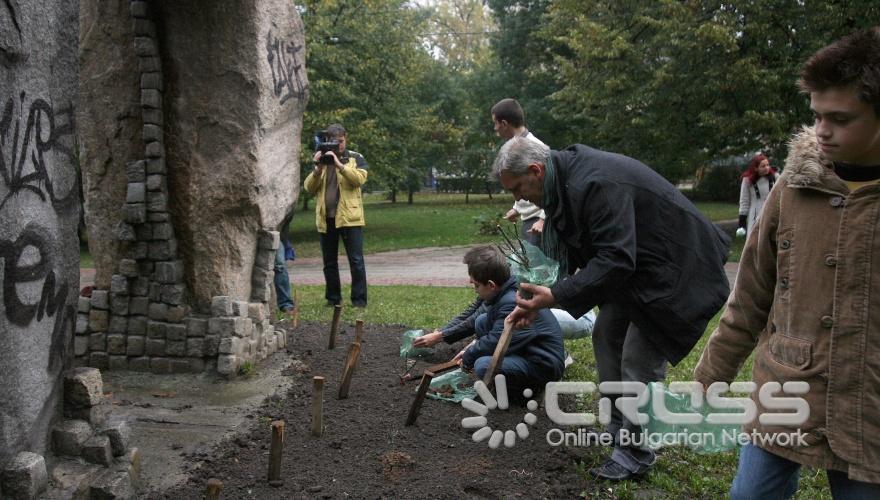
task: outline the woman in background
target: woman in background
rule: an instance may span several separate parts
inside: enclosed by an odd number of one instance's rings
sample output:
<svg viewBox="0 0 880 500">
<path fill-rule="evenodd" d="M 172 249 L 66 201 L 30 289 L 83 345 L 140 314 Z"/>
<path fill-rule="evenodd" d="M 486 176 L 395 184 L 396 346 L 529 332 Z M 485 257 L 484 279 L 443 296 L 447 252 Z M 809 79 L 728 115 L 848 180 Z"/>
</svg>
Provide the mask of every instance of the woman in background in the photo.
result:
<svg viewBox="0 0 880 500">
<path fill-rule="evenodd" d="M 739 228 L 736 235 L 744 235 L 750 233 L 760 214 L 766 199 L 778 176 L 776 170 L 770 166 L 769 161 L 763 154 L 756 154 L 742 175 L 739 206 Z"/>
</svg>

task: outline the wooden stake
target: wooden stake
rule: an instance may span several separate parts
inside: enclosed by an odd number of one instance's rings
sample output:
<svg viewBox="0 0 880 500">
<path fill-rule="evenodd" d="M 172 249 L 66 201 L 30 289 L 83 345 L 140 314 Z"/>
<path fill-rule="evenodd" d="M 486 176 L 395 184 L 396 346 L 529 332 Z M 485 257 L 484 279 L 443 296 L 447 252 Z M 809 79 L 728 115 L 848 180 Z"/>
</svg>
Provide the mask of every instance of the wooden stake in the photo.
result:
<svg viewBox="0 0 880 500">
<path fill-rule="evenodd" d="M 282 420 L 278 420 L 271 423 L 272 434 L 271 441 L 268 470 L 268 480 L 270 485 L 275 486 L 280 486 L 284 483 L 281 479 L 281 463 L 283 450 L 284 432 L 285 422 Z"/>
<path fill-rule="evenodd" d="M 483 382 L 490 388 L 494 382 L 494 375 L 496 370 L 501 364 L 505 355 L 511 339 L 513 331 L 512 323 L 505 321 L 504 325 L 504 329 L 494 352 L 489 368 L 484 376 Z"/>
<path fill-rule="evenodd" d="M 344 399 L 348 397 L 349 389 L 353 373 L 357 365 L 361 347 L 358 341 L 350 344 L 348 353 L 342 376 L 338 394 L 338 399 Z"/>
<path fill-rule="evenodd" d="M 407 426 L 414 424 L 419 415 L 420 410 L 425 398 L 431 382 L 435 374 L 427 370 L 423 375 L 414 400 L 411 407 L 407 418 L 405 424 Z"/>
<path fill-rule="evenodd" d="M 294 290 L 294 306 L 292 322 L 292 328 L 296 329 L 299 325 L 301 295 L 299 290 Z"/>
<path fill-rule="evenodd" d="M 330 336 L 329 338 L 328 349 L 335 349 L 335 342 L 336 336 L 338 329 L 341 316 L 342 308 L 342 304 L 338 304 L 334 306 L 333 318 L 331 325 Z"/>
<path fill-rule="evenodd" d="M 451 360 L 443 363 L 430 366 L 425 369 L 426 372 L 431 372 L 436 375 L 446 372 L 459 367 L 458 360 Z"/>
<path fill-rule="evenodd" d="M 314 376 L 313 381 L 314 385 L 312 411 L 312 427 L 311 432 L 313 436 L 321 436 L 323 432 L 323 403 L 324 381 L 324 377 L 318 376 Z"/>
<path fill-rule="evenodd" d="M 354 343 L 355 342 L 359 344 L 362 343 L 362 339 L 363 333 L 364 323 L 362 319 L 357 319 L 356 322 L 356 331 Z"/>
<path fill-rule="evenodd" d="M 206 500 L 219 500 L 223 484 L 221 480 L 214 478 L 210 478 L 207 483 Z"/>
</svg>

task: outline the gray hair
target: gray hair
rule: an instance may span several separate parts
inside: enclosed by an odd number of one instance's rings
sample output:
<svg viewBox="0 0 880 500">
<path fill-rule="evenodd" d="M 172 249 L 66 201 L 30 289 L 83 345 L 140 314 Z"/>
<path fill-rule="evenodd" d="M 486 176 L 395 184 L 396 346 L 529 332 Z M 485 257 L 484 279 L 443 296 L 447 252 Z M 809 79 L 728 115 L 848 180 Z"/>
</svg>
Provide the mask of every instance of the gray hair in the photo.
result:
<svg viewBox="0 0 880 500">
<path fill-rule="evenodd" d="M 502 172 L 507 172 L 512 175 L 518 176 L 526 173 L 529 165 L 537 163 L 545 165 L 550 152 L 549 147 L 538 141 L 532 139 L 519 136 L 515 136 L 506 142 L 500 149 L 493 163 L 491 175 L 493 179 L 497 180 Z"/>
</svg>

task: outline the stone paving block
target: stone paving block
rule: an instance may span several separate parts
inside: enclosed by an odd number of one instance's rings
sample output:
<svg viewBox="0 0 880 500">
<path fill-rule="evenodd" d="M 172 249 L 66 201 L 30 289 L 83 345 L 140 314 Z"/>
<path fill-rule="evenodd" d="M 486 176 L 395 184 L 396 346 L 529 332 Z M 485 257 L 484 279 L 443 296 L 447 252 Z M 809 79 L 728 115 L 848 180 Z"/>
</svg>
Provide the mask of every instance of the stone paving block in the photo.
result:
<svg viewBox="0 0 880 500">
<path fill-rule="evenodd" d="M 109 290 L 104 290 L 94 289 L 92 293 L 90 300 L 91 309 L 96 309 L 105 310 L 109 309 Z"/>
<path fill-rule="evenodd" d="M 166 341 L 163 339 L 151 338 L 147 338 L 145 348 L 145 354 L 152 357 L 155 356 L 164 356 L 165 354 Z"/>
<path fill-rule="evenodd" d="M 75 420 L 86 421 L 93 427 L 104 425 L 106 419 L 110 413 L 111 409 L 109 404 L 104 403 L 89 407 L 82 407 L 78 408 L 65 405 L 63 413 L 66 418 Z"/>
<path fill-rule="evenodd" d="M 120 419 L 110 420 L 100 431 L 100 434 L 107 436 L 110 442 L 112 454 L 116 457 L 124 455 L 129 447 L 131 433 L 131 429 L 126 421 Z"/>
<path fill-rule="evenodd" d="M 0 484 L 2 484 L 3 498 L 20 499 L 34 499 L 48 488 L 48 475 L 44 458 L 38 454 L 24 451 L 19 453 L 6 464 L 0 475 Z"/>
<path fill-rule="evenodd" d="M 128 294 L 129 290 L 129 286 L 127 278 L 124 276 L 116 274 L 111 276 L 111 286 L 110 290 L 111 294 Z"/>
<path fill-rule="evenodd" d="M 81 456 L 88 462 L 106 466 L 111 464 L 113 455 L 110 446 L 110 441 L 107 436 L 99 435 L 94 435 L 83 444 Z"/>
<path fill-rule="evenodd" d="M 93 432 L 92 428 L 88 422 L 81 420 L 63 420 L 54 426 L 52 430 L 52 435 L 53 449 L 55 453 L 60 455 L 77 456 L 81 454 L 83 444 L 91 437 Z"/>
<path fill-rule="evenodd" d="M 100 371 L 94 368 L 74 368 L 65 372 L 63 378 L 64 399 L 65 405 L 73 407 L 90 407 L 98 404 L 103 401 L 103 383 Z"/>
<path fill-rule="evenodd" d="M 90 352 L 89 357 L 88 366 L 106 370 L 108 368 L 109 364 L 108 354 L 105 352 Z"/>
<path fill-rule="evenodd" d="M 135 489 L 132 484 L 129 472 L 112 469 L 108 469 L 97 476 L 91 486 L 89 493 L 92 500 L 115 500 L 132 499 L 136 497 Z"/>
<path fill-rule="evenodd" d="M 146 173 L 146 162 L 142 160 L 138 161 L 130 162 L 126 164 L 126 172 L 127 182 L 144 182 Z"/>
<path fill-rule="evenodd" d="M 207 333 L 208 321 L 206 318 L 201 318 L 189 317 L 185 319 L 185 323 L 187 330 L 187 337 L 203 337 Z"/>
<path fill-rule="evenodd" d="M 146 337 L 139 335 L 129 335 L 126 339 L 126 354 L 129 356 L 142 356 L 145 351 Z"/>
<path fill-rule="evenodd" d="M 88 313 L 90 309 L 90 298 L 81 296 L 77 300 L 77 313 Z"/>
</svg>

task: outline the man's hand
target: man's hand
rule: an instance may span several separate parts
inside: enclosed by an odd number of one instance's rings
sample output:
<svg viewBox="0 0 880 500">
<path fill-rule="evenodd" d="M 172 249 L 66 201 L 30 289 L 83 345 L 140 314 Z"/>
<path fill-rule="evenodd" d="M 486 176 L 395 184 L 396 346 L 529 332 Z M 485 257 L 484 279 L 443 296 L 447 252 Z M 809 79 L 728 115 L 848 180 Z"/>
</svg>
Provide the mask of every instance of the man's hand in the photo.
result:
<svg viewBox="0 0 880 500">
<path fill-rule="evenodd" d="M 465 371 L 470 373 L 471 369 L 466 369 L 463 365 L 463 356 L 468 349 L 475 344 L 476 340 L 474 340 L 452 358 L 453 361 L 457 361 L 459 367 L 461 367 Z"/>
<path fill-rule="evenodd" d="M 506 320 L 512 323 L 515 328 L 522 328 L 530 325 L 534 320 L 540 309 L 550 307 L 556 303 L 555 299 L 552 294 L 551 290 L 547 287 L 526 283 L 521 283 L 518 288 L 522 291 L 532 293 L 532 298 L 527 300 L 518 293 L 516 299 L 517 306 L 510 314 Z"/>
<path fill-rule="evenodd" d="M 545 220 L 541 218 L 539 218 L 539 220 L 534 223 L 531 227 L 528 232 L 538 234 L 542 233 L 545 222 Z"/>
<path fill-rule="evenodd" d="M 511 208 L 504 216 L 508 221 L 512 222 L 516 222 L 519 217 L 519 214 L 515 209 Z"/>
<path fill-rule="evenodd" d="M 431 333 L 418 337 L 413 341 L 413 347 L 418 348 L 431 347 L 442 341 L 442 331 L 436 330 Z"/>
<path fill-rule="evenodd" d="M 323 170 L 323 166 L 320 162 L 320 157 L 321 159 L 322 154 L 320 151 L 316 151 L 313 157 L 314 169 L 314 170 L 316 174 L 320 174 Z"/>
</svg>

